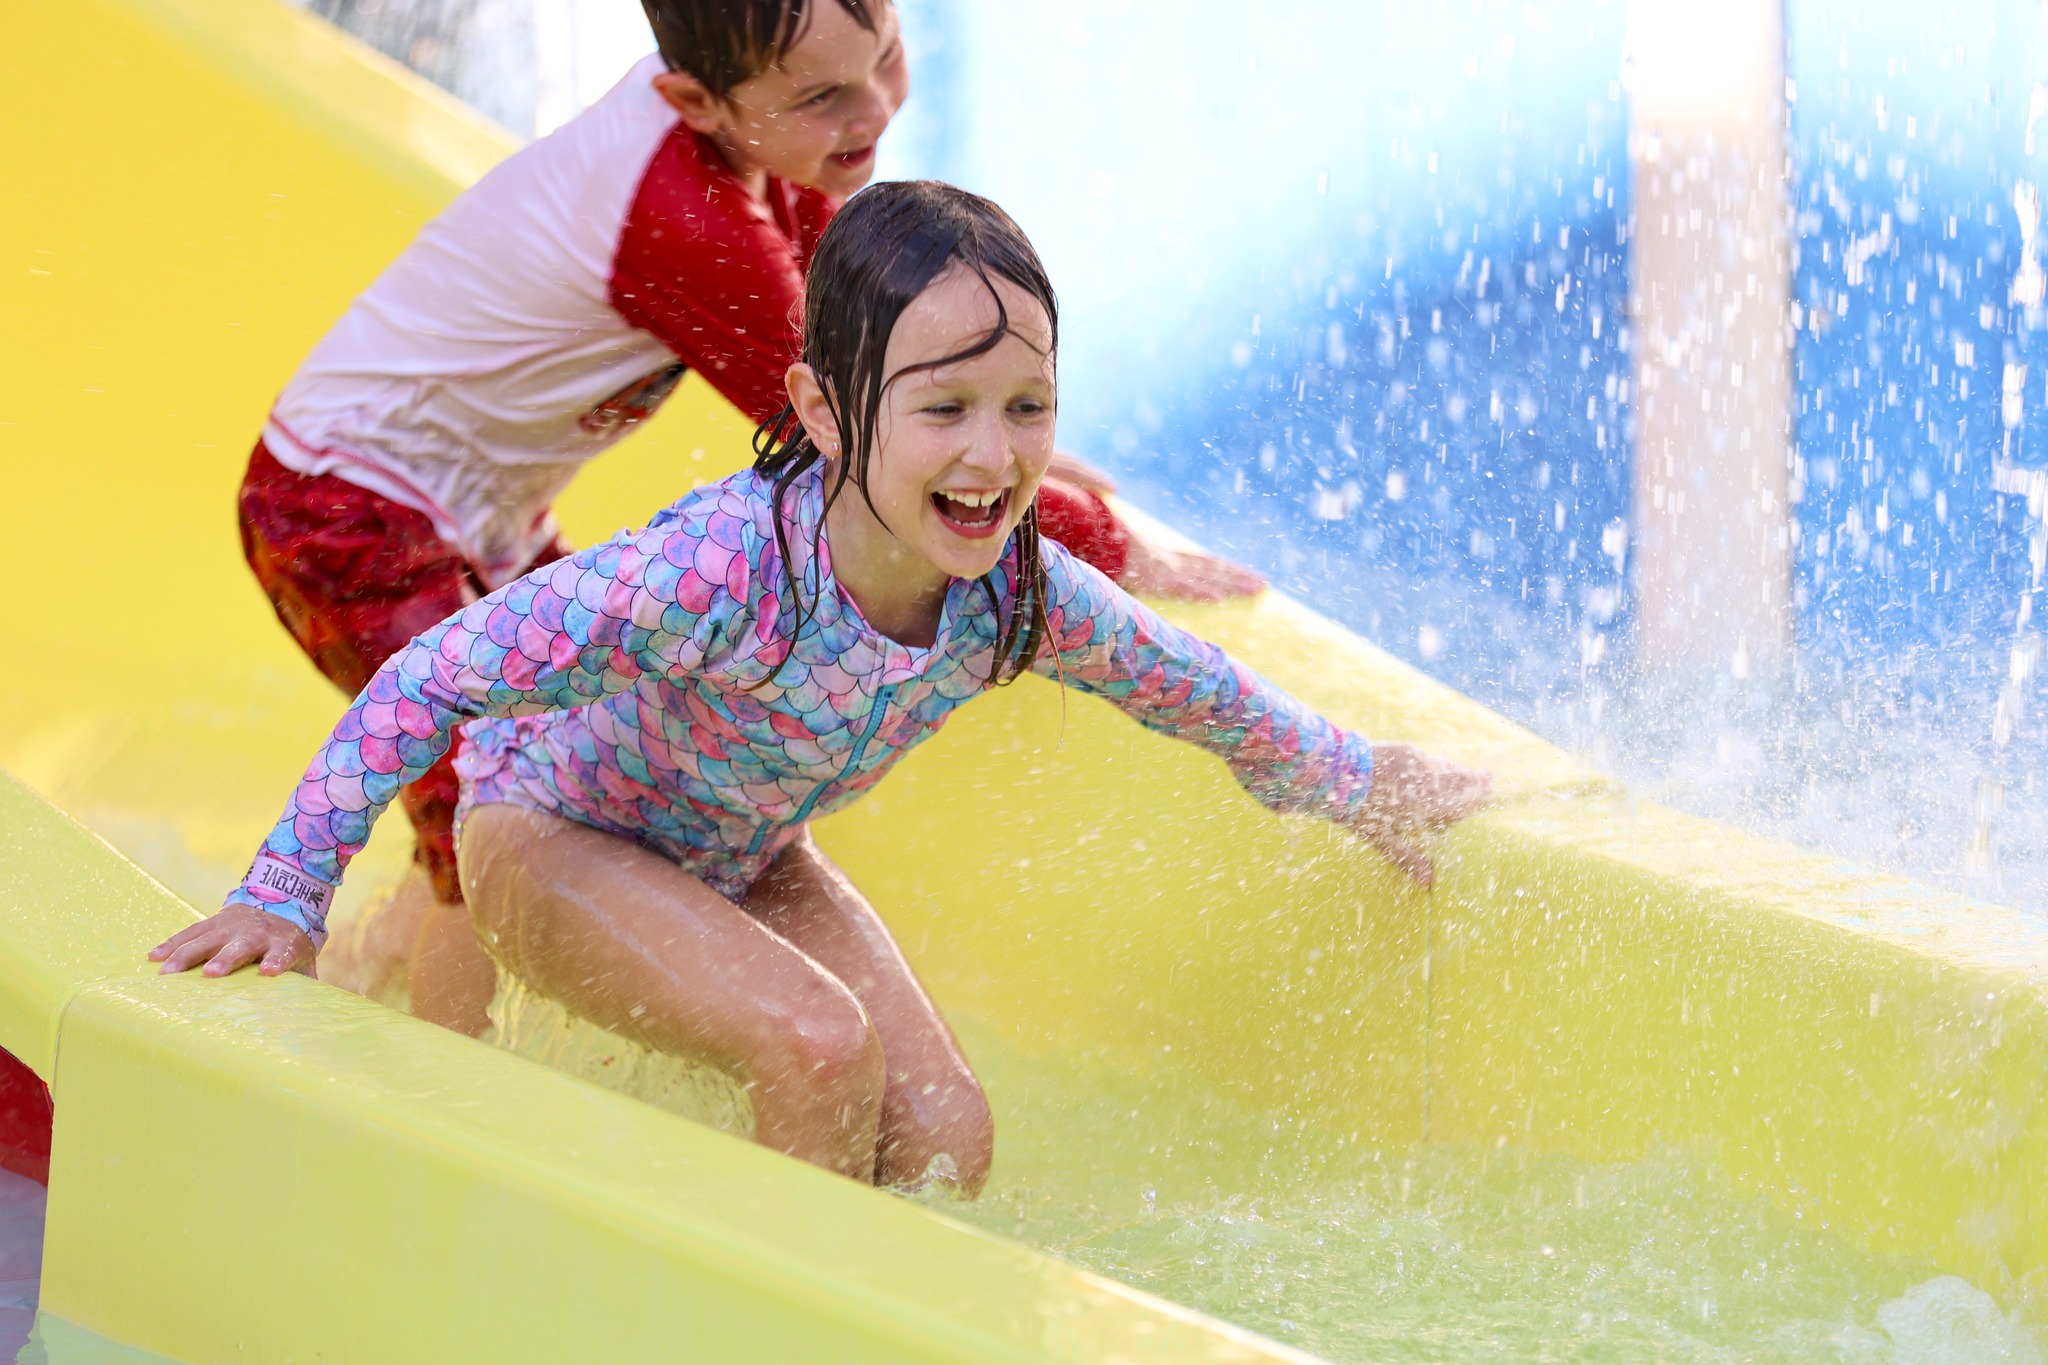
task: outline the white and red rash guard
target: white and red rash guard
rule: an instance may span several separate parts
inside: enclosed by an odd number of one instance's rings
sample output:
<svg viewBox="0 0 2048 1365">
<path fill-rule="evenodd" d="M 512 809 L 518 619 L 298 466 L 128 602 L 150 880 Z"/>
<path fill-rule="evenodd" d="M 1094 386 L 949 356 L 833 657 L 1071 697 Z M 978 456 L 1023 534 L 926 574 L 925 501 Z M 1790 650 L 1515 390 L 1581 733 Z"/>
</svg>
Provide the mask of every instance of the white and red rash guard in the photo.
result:
<svg viewBox="0 0 2048 1365">
<path fill-rule="evenodd" d="M 493 588 L 522 571 L 555 535 L 550 505 L 579 469 L 655 410 L 689 367 L 697 369 L 738 408 L 758 422 L 781 408 L 783 371 L 797 354 L 803 271 L 837 203 L 815 191 L 770 180 L 765 203 L 751 195 L 710 143 L 689 130 L 649 83 L 664 65 L 650 55 L 589 110 L 505 160 L 444 211 L 352 305 L 279 394 L 263 438 L 277 461 L 302 474 L 335 474 L 424 513 Z"/>
</svg>

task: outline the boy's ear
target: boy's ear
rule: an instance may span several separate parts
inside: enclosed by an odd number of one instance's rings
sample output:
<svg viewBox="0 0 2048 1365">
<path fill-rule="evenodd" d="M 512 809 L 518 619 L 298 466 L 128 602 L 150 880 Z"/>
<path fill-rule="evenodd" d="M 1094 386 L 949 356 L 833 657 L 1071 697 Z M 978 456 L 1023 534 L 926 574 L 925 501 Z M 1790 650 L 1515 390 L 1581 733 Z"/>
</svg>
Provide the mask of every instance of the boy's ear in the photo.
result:
<svg viewBox="0 0 2048 1365">
<path fill-rule="evenodd" d="M 694 77 L 684 72 L 665 71 L 653 76 L 651 84 L 656 93 L 680 115 L 684 123 L 695 132 L 710 135 L 720 130 L 730 120 L 727 105 Z"/>
<path fill-rule="evenodd" d="M 827 458 L 836 458 L 841 452 L 841 434 L 816 372 L 808 364 L 800 362 L 789 367 L 785 377 L 786 391 L 793 409 L 813 443 Z"/>
</svg>

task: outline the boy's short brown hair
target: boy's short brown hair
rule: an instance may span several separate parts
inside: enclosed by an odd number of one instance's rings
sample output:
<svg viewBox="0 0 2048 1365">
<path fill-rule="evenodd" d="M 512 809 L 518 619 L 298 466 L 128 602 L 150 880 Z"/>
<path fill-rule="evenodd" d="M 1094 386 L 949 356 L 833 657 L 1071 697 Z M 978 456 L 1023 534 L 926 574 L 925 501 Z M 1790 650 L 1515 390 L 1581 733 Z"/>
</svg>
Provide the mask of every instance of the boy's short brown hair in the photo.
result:
<svg viewBox="0 0 2048 1365">
<path fill-rule="evenodd" d="M 670 69 L 692 76 L 717 98 L 724 99 L 733 88 L 777 63 L 801 37 L 808 22 L 812 0 L 641 0 L 661 54 Z M 871 33 L 876 29 L 871 0 L 836 0 L 840 7 Z"/>
</svg>

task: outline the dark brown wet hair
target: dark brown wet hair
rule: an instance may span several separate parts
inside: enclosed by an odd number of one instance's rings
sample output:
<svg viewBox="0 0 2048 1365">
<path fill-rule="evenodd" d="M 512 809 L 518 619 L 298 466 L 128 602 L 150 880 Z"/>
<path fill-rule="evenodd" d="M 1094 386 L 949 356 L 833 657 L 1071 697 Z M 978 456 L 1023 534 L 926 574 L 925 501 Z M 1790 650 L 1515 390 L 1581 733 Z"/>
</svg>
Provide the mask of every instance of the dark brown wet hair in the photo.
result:
<svg viewBox="0 0 2048 1365">
<path fill-rule="evenodd" d="M 669 69 L 694 77 L 715 97 L 724 100 L 733 88 L 778 63 L 801 38 L 810 18 L 812 0 L 641 0 L 659 50 Z M 874 33 L 876 21 L 871 0 L 833 0 L 863 28 Z"/>
<path fill-rule="evenodd" d="M 940 368 L 989 353 L 1009 332 L 1009 315 L 993 281 L 1000 277 L 1041 304 L 1051 327 L 1052 354 L 1057 355 L 1058 303 L 1042 262 L 1019 226 L 994 202 L 937 180 L 879 183 L 855 195 L 825 230 L 808 272 L 804 304 L 802 359 L 816 372 L 845 446 L 825 494 L 828 509 L 851 483 L 874 510 L 866 485 L 880 411 L 887 388 L 904 374 Z M 942 272 L 956 264 L 977 276 L 995 299 L 998 317 L 992 330 L 962 351 L 885 374 L 887 344 L 900 315 Z M 999 627 L 990 682 L 1008 682 L 1030 670 L 1048 634 L 1046 580 L 1035 499 L 1012 534 L 1016 571 L 1010 602 Z M 755 471 L 773 480 L 777 538 L 786 565 L 792 564 L 781 507 L 788 488 L 825 459 L 787 405 L 754 434 Z M 815 607 L 816 583 L 808 606 L 791 566 L 791 587 L 796 599 L 792 642 Z M 979 583 L 1001 610 L 994 585 L 986 575 Z"/>
</svg>

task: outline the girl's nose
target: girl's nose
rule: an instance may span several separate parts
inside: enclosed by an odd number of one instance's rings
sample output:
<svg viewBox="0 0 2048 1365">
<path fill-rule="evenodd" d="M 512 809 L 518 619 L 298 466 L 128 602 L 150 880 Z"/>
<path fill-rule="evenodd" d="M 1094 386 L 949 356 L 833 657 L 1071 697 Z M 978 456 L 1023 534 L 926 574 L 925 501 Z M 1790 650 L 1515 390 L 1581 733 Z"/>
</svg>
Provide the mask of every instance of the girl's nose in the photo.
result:
<svg viewBox="0 0 2048 1365">
<path fill-rule="evenodd" d="M 976 423 L 970 442 L 961 457 L 963 463 L 978 471 L 993 473 L 1006 471 L 1013 462 L 1007 435 L 999 419 Z"/>
</svg>

